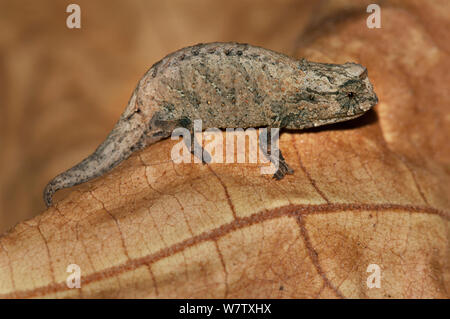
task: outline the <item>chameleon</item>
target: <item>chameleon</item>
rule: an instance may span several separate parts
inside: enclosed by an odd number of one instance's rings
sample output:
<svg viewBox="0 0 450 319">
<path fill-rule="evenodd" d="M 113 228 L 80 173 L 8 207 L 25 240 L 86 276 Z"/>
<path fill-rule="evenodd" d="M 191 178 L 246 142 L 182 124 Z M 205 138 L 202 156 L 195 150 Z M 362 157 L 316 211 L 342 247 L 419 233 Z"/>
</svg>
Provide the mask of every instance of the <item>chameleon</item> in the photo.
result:
<svg viewBox="0 0 450 319">
<path fill-rule="evenodd" d="M 368 78 L 368 72 L 364 66 L 354 63 L 335 64 L 312 62 L 305 59 L 296 59 L 268 49 L 247 44 L 214 42 L 185 47 L 168 55 L 152 66 L 139 81 L 130 98 L 128 104 L 110 133 L 92 154 L 73 167 L 57 176 L 45 187 L 43 196 L 47 207 L 52 206 L 52 196 L 58 190 L 83 183 L 106 173 L 126 159 L 133 153 L 170 136 L 174 128 L 181 127 L 193 132 L 193 121 L 202 120 L 202 128 L 274 128 L 299 130 L 349 120 L 360 116 L 377 104 L 378 99 Z M 273 177 L 280 179 L 293 172 L 279 151 L 278 159 L 272 159 L 267 147 L 270 142 L 270 137 L 265 146 L 264 154 L 274 163 L 278 161 L 278 168 Z M 199 147 L 191 134 L 192 150 Z"/>
</svg>

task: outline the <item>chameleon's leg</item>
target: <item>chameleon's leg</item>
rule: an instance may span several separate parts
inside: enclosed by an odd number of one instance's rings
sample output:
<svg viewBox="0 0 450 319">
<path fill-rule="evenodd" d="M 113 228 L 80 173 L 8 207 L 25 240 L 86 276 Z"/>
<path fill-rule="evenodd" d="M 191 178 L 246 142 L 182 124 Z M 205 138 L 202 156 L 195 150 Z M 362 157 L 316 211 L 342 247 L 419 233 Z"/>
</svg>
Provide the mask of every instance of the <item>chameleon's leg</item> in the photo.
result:
<svg viewBox="0 0 450 319">
<path fill-rule="evenodd" d="M 293 174 L 294 172 L 294 171 L 286 162 L 280 150 L 279 153 L 279 164 L 280 166 L 277 171 L 274 175 L 273 177 L 278 180 L 282 179 L 286 174 Z"/>
<path fill-rule="evenodd" d="M 201 159 L 203 164 L 206 164 L 211 162 L 211 155 L 205 150 L 203 148 L 198 142 L 193 132 L 191 132 L 191 134 L 190 141 L 186 140 L 187 139 L 184 140 L 187 147 L 193 155 L 200 159 Z M 198 154 L 204 154 L 200 158 L 196 155 Z"/>
<path fill-rule="evenodd" d="M 274 179 L 280 180 L 287 174 L 293 174 L 294 171 L 289 166 L 286 162 L 280 150 L 278 150 L 278 157 L 271 154 L 271 129 L 267 127 L 267 138 L 265 138 L 264 133 L 259 134 L 259 138 L 260 144 L 259 145 L 261 150 L 266 157 L 278 168 L 273 177 Z"/>
</svg>

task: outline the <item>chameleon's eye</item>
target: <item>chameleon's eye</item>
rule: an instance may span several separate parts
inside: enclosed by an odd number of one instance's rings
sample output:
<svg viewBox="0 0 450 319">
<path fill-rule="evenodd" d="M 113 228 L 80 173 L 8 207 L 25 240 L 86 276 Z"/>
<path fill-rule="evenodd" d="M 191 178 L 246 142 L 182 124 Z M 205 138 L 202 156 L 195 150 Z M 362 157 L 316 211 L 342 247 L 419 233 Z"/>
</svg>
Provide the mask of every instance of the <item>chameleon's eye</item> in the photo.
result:
<svg viewBox="0 0 450 319">
<path fill-rule="evenodd" d="M 353 93 L 355 92 L 348 92 L 347 95 L 349 98 L 353 98 L 355 94 Z"/>
</svg>

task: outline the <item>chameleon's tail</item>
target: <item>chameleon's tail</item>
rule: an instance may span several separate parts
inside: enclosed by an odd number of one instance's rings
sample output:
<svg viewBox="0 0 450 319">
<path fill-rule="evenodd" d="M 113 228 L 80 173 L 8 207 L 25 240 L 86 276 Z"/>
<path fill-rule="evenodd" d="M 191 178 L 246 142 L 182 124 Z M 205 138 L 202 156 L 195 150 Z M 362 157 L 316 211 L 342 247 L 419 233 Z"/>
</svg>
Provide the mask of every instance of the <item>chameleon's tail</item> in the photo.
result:
<svg viewBox="0 0 450 319">
<path fill-rule="evenodd" d="M 45 187 L 43 195 L 47 207 L 52 206 L 52 197 L 55 192 L 61 189 L 80 184 L 102 175 L 130 156 L 132 152 L 145 146 L 142 125 L 139 121 L 130 121 L 129 119 L 121 118 L 104 142 L 88 157 L 72 168 L 57 176 Z"/>
</svg>

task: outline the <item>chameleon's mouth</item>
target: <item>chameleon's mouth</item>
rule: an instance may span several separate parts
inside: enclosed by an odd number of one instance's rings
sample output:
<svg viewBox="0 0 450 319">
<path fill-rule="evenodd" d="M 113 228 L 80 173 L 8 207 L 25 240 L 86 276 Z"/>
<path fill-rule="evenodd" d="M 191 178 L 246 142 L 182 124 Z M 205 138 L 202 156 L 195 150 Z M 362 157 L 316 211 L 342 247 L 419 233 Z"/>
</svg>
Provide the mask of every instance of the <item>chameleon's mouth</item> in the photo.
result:
<svg viewBox="0 0 450 319">
<path fill-rule="evenodd" d="M 80 184 L 102 175 L 110 170 L 124 160 L 129 157 L 130 154 L 141 146 L 139 143 L 141 135 L 141 130 L 138 122 L 131 122 L 126 119 L 120 119 L 103 143 L 89 156 L 79 163 L 70 169 L 55 177 L 46 187 L 44 191 L 44 200 L 47 206 L 52 205 L 52 195 L 60 189 L 69 187 Z"/>
</svg>

